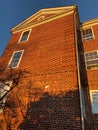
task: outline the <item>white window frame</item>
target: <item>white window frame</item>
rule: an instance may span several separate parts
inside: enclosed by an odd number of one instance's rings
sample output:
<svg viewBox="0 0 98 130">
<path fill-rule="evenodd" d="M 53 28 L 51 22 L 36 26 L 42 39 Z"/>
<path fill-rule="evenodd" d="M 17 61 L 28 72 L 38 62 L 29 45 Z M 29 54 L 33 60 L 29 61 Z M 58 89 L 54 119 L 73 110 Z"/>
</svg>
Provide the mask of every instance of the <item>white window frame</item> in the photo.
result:
<svg viewBox="0 0 98 130">
<path fill-rule="evenodd" d="M 98 69 L 98 67 L 95 66 L 98 66 L 98 64 L 92 64 L 88 65 L 87 66 L 86 61 L 91 61 L 98 60 L 98 58 L 97 58 L 86 60 L 86 58 L 85 54 L 95 52 L 97 52 L 98 55 L 98 50 L 92 50 L 94 51 L 89 51 L 84 53 L 85 60 L 86 70 L 89 70 L 88 67 L 92 67 L 89 69 L 92 70 L 96 69 L 94 70 Z"/>
<path fill-rule="evenodd" d="M 24 51 L 25 50 L 20 50 L 18 51 L 14 51 L 10 60 L 9 65 L 8 63 L 8 68 L 17 68 L 19 65 L 23 55 Z M 10 65 L 14 56 L 15 53 L 19 52 L 22 51 L 22 53 L 19 59 L 17 66 L 13 67 L 10 67 Z"/>
<path fill-rule="evenodd" d="M 31 29 L 27 30 L 26 30 L 22 32 L 20 37 L 18 43 L 22 43 L 23 42 L 28 41 L 31 31 Z M 29 33 L 26 40 L 22 41 L 21 40 L 24 33 L 26 32 L 29 31 Z"/>
<path fill-rule="evenodd" d="M 85 42 L 86 41 L 95 39 L 94 32 L 92 27 L 88 28 L 82 29 L 81 33 L 82 35 L 82 41 Z M 83 31 L 87 30 L 90 29 L 91 29 L 93 38 L 91 39 L 87 38 L 89 39 L 84 39 L 83 36 Z"/>
<path fill-rule="evenodd" d="M 94 113 L 94 114 L 98 114 L 98 108 L 95 108 L 98 107 L 98 101 L 95 102 L 95 104 L 94 103 L 92 95 L 93 96 L 93 93 L 98 93 L 98 90 L 90 90 L 91 108 L 92 108 L 92 113 Z M 97 97 L 98 98 L 98 97 Z M 96 105 L 96 106 L 95 106 Z"/>
</svg>

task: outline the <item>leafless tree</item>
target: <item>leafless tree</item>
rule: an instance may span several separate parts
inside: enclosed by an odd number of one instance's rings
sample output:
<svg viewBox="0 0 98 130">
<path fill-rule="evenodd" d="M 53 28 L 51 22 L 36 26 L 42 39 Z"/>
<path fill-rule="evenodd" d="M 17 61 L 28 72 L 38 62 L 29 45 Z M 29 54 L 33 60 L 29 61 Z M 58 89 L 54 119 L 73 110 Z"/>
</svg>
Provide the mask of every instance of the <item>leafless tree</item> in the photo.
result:
<svg viewBox="0 0 98 130">
<path fill-rule="evenodd" d="M 27 78 L 31 75 L 30 72 L 28 72 L 24 70 L 14 69 L 10 68 L 6 69 L 6 67 L 2 66 L 0 68 L 0 109 L 3 110 L 3 115 L 6 125 L 6 129 L 8 130 L 17 129 L 16 126 L 19 125 L 18 122 L 19 117 L 23 118 L 23 120 L 24 120 L 26 116 L 26 112 L 29 107 L 30 107 L 30 103 L 33 102 L 37 101 L 37 99 L 41 96 L 43 92 L 41 88 L 38 87 L 33 84 L 32 80 L 30 80 L 26 81 L 26 84 L 23 84 L 23 80 Z M 24 89 L 22 88 L 26 89 L 26 93 L 25 97 L 27 97 L 27 101 L 26 102 L 21 98 L 21 94 L 24 98 L 24 95 L 20 92 Z"/>
<path fill-rule="evenodd" d="M 22 106 L 23 105 L 22 102 L 21 103 L 18 97 L 19 96 L 15 94 L 13 90 L 21 83 L 22 79 L 23 79 L 27 76 L 28 72 L 23 70 L 8 68 L 10 69 L 6 69 L 6 67 L 2 66 L 0 66 L 0 111 L 3 111 L 4 118 L 6 123 L 7 129 L 7 130 L 11 130 L 12 128 L 11 124 L 13 117 L 17 119 L 17 115 L 16 117 L 17 114 L 16 107 Z M 21 110 L 21 107 L 20 108 Z M 21 111 L 22 113 L 22 110 Z"/>
</svg>

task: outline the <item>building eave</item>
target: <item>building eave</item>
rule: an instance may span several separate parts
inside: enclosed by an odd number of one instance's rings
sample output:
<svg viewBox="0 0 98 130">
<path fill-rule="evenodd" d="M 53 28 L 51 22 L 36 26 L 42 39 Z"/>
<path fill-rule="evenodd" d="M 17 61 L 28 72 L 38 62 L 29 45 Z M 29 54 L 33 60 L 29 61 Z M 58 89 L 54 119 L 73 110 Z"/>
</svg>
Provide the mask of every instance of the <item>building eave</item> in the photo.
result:
<svg viewBox="0 0 98 130">
<path fill-rule="evenodd" d="M 80 28 L 83 29 L 88 28 L 93 26 L 98 25 L 98 18 L 94 18 L 96 19 L 89 20 L 81 24 Z"/>
<path fill-rule="evenodd" d="M 36 13 L 34 14 L 30 17 L 25 20 L 13 28 L 11 30 L 12 33 L 14 33 L 28 29 L 29 29 L 36 26 L 43 24 L 47 22 L 50 22 L 51 21 L 62 17 L 73 13 L 76 8 L 75 4 L 74 6 L 60 7 L 56 8 L 42 9 Z M 42 21 L 38 21 L 31 23 L 30 22 L 35 19 L 41 15 L 43 15 L 44 14 L 55 14 L 51 16 L 50 17 L 45 19 Z"/>
</svg>

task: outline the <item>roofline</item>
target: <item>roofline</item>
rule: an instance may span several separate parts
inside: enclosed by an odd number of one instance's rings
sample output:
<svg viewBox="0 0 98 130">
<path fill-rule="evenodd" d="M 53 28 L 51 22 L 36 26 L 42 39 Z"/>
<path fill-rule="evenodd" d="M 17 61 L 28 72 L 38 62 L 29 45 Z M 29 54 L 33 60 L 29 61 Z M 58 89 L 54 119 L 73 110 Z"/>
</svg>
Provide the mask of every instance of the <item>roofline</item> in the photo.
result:
<svg viewBox="0 0 98 130">
<path fill-rule="evenodd" d="M 58 7 L 54 8 L 50 8 L 42 9 L 38 11 L 26 19 L 24 20 L 20 23 L 11 29 L 10 32 L 12 32 L 18 27 L 25 23 L 26 23 L 30 22 L 30 18 L 32 22 L 33 16 L 34 18 L 39 17 L 37 16 L 44 13 L 51 14 L 49 13 L 54 13 L 56 10 L 57 13 L 61 13 L 62 10 L 67 9 L 71 9 L 71 10 L 76 8 L 78 6 L 74 5 L 72 6 Z"/>
<path fill-rule="evenodd" d="M 84 22 L 79 26 L 82 28 L 87 28 L 91 26 L 98 25 L 98 18 L 95 18 Z"/>
</svg>

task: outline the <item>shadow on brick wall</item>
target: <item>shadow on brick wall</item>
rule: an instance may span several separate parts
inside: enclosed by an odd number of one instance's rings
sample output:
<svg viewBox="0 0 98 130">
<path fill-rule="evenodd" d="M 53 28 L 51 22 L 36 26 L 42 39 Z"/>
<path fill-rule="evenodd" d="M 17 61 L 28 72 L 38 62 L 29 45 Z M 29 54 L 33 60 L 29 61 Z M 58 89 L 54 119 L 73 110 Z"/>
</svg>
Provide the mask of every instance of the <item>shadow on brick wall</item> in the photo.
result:
<svg viewBox="0 0 98 130">
<path fill-rule="evenodd" d="M 34 102 L 30 102 L 29 106 L 27 110 L 26 115 L 24 118 L 24 121 L 20 124 L 19 129 L 24 130 L 81 130 L 80 115 L 78 91 L 70 91 L 65 94 L 66 93 L 61 93 L 61 94 L 54 96 L 56 95 L 51 95 L 47 92 L 42 95 L 40 99 L 40 100 Z"/>
</svg>

